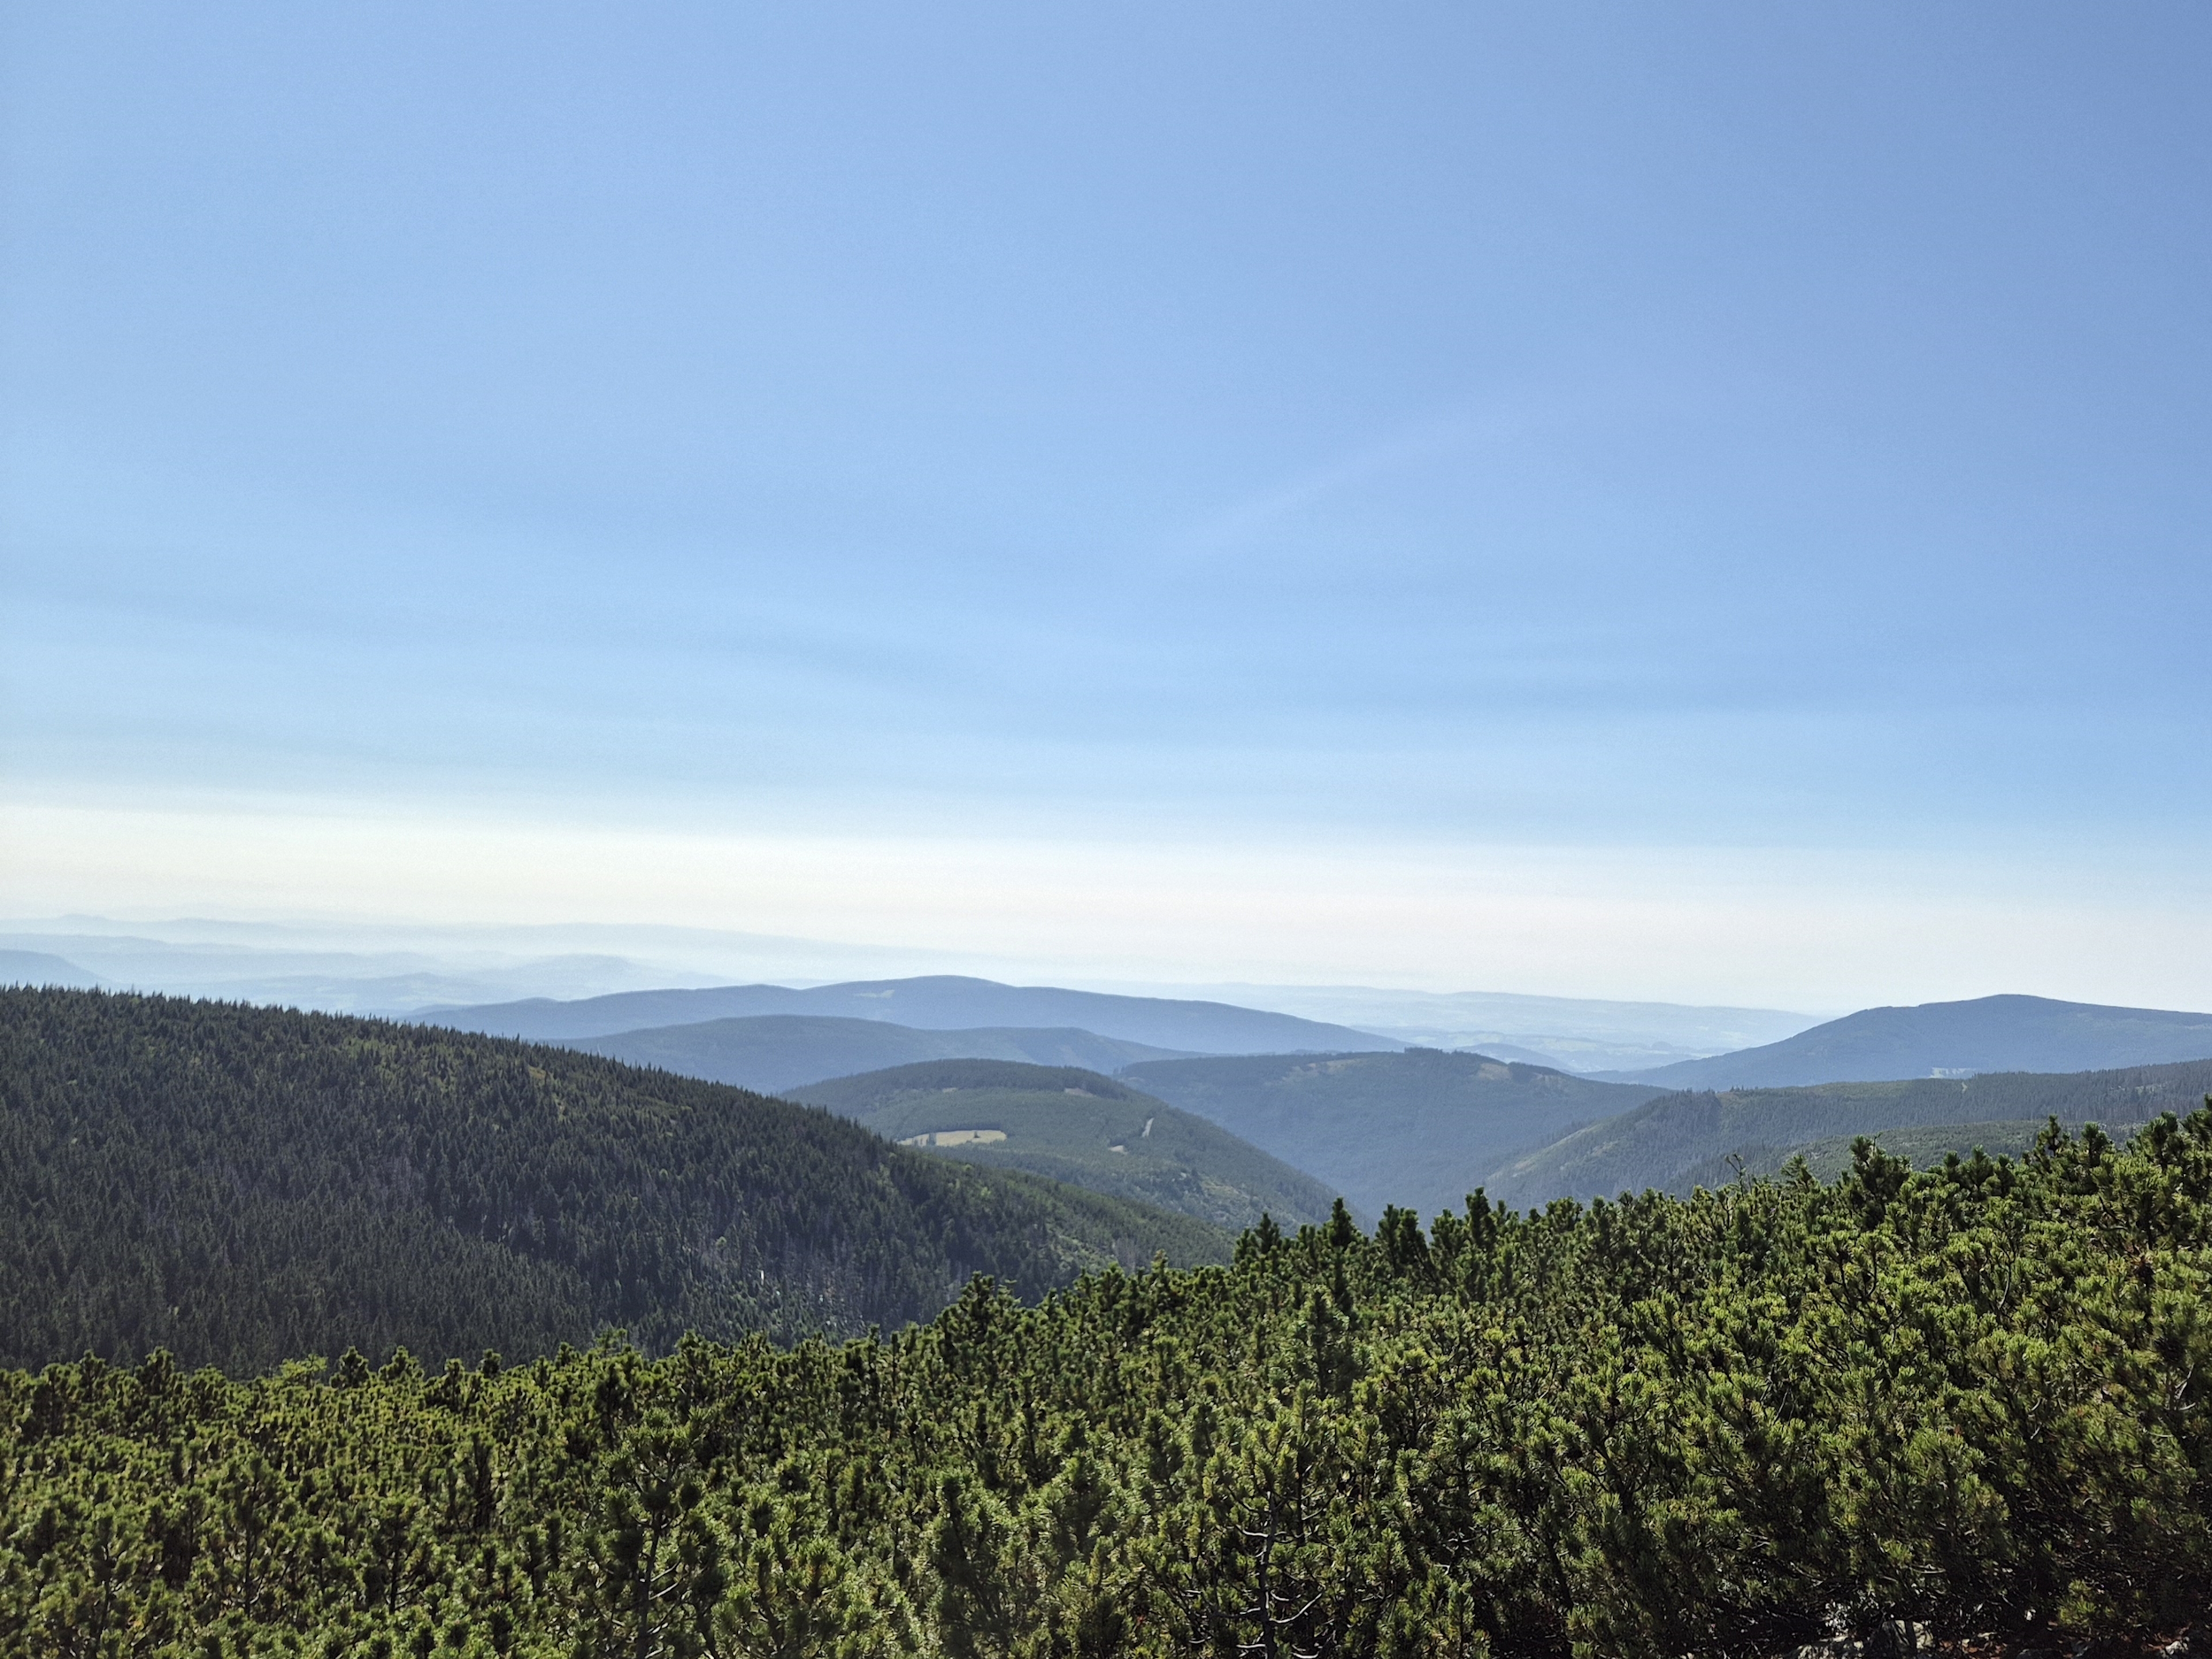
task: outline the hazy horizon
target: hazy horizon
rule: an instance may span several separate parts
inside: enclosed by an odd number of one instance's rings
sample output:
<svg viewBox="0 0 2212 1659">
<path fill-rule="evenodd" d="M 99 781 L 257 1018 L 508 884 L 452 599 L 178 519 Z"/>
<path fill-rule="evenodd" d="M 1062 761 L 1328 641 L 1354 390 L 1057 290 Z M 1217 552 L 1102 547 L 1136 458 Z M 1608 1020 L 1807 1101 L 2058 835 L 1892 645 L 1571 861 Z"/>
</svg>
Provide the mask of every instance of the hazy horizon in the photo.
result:
<svg viewBox="0 0 2212 1659">
<path fill-rule="evenodd" d="M 188 13 L 130 4 L 9 11 L 0 165 L 0 911 L 436 929 L 692 927 L 795 942 L 780 960 L 987 964 L 1063 983 L 1373 987 L 1824 1011 L 2016 992 L 2133 1007 L 2212 1008 L 2212 230 L 2200 207 L 2212 151 L 2212 15 L 2172 3 L 2099 15 L 2050 4 L 1794 13 L 1755 6 L 1014 11 L 995 7 L 300 12 L 254 1 Z"/>
</svg>

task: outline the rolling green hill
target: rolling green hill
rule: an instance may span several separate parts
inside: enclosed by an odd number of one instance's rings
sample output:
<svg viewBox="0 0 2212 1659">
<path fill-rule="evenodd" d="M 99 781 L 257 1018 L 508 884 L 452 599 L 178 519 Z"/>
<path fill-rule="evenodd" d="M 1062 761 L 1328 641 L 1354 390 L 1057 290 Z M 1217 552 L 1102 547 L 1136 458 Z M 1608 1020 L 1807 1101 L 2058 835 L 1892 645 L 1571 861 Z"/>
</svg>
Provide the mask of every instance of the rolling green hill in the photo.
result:
<svg viewBox="0 0 2212 1659">
<path fill-rule="evenodd" d="M 1613 1116 L 1652 1097 L 1649 1087 L 1590 1081 L 1547 1067 L 1503 1062 L 1479 1055 L 1415 1048 L 1402 1052 L 1217 1057 L 1143 1063 L 1124 1069 L 1125 1080 L 1207 1119 L 1333 1187 L 1370 1217 L 1393 1203 L 1426 1214 L 1457 1208 L 1490 1170 L 1516 1151 L 1543 1146 L 1575 1125 Z"/>
<path fill-rule="evenodd" d="M 929 1317 L 980 1271 L 1032 1297 L 1102 1263 L 1223 1259 L 1229 1239 L 1201 1222 L 1009 1171 L 978 1169 L 898 1148 L 827 1112 L 565 1050 L 385 1022 L 139 995 L 7 989 L 0 1002 L 0 1364 L 39 1364 L 89 1350 L 118 1359 L 166 1347 L 185 1363 L 251 1371 L 292 1355 L 406 1347 L 426 1355 L 540 1353 L 619 1325 L 652 1350 L 682 1334 L 849 1333 Z"/>
<path fill-rule="evenodd" d="M 795 1086 L 936 1059 L 979 1058 L 1114 1071 L 1133 1062 L 1173 1056 L 1172 1051 L 1070 1028 L 916 1029 L 882 1020 L 816 1015 L 765 1015 L 649 1028 L 592 1038 L 558 1039 L 562 1046 L 766 1093 L 788 1094 Z"/>
<path fill-rule="evenodd" d="M 1328 1187 L 1209 1122 L 1092 1071 L 976 1060 L 950 1060 L 883 1070 L 790 1092 L 788 1097 L 854 1118 L 887 1138 L 983 1165 L 1014 1168 L 1179 1211 L 1240 1232 L 1269 1214 L 1286 1229 L 1327 1221 L 1334 1194 Z"/>
<path fill-rule="evenodd" d="M 1500 1202 L 1532 1206 L 1559 1196 L 1592 1197 L 1728 1179 L 1727 1156 L 1736 1154 L 1753 1171 L 1778 1167 L 1793 1148 L 1893 1131 L 1947 1129 L 1948 1134 L 1913 1141 L 1933 1154 L 1971 1148 L 1970 1132 L 2025 1123 L 2039 1128 L 2049 1116 L 2076 1125 L 2094 1121 L 2114 1130 L 2141 1124 L 2162 1112 L 2193 1110 L 2212 1089 L 2212 1060 L 2075 1073 L 1991 1073 L 1967 1079 L 1841 1083 L 1803 1087 L 1669 1094 L 1506 1163 L 1493 1172 L 1485 1186 Z M 1993 1156 L 2002 1148 L 1984 1141 Z"/>
</svg>

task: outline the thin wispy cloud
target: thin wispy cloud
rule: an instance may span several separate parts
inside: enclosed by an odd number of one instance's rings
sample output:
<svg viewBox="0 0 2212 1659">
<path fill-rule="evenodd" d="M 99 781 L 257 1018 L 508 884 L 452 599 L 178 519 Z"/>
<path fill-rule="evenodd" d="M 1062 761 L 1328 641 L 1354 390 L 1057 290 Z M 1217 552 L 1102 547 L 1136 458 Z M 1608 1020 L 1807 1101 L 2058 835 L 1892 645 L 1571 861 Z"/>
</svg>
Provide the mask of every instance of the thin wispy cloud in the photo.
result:
<svg viewBox="0 0 2212 1659">
<path fill-rule="evenodd" d="M 2193 207 L 2212 155 L 2212 27 L 2180 12 L 2095 20 L 1973 6 L 1947 18 L 1565 12 L 1506 20 L 1431 6 L 1357 25 L 1235 8 L 1118 20 L 677 12 L 510 32 L 423 7 L 349 19 L 250 4 L 199 19 L 98 8 L 27 15 L 12 37 L 4 488 L 0 495 L 0 757 L 9 799 L 43 812 L 1 873 L 25 906 L 102 909 L 108 888 L 237 904 L 280 867 L 288 904 L 349 881 L 346 823 L 407 825 L 376 865 L 396 910 L 445 902 L 481 831 L 683 847 L 668 886 L 622 889 L 670 924 L 760 836 L 969 849 L 945 867 L 988 869 L 1009 844 L 1074 872 L 1122 845 L 1164 893 L 1194 894 L 1234 849 L 1305 849 L 1310 864 L 1251 854 L 1281 887 L 1166 954 L 1200 951 L 1371 963 L 1363 859 L 1481 872 L 1509 849 L 1792 856 L 1725 947 L 1761 972 L 1866 961 L 1822 858 L 1977 860 L 2031 913 L 2055 882 L 2212 862 L 2209 476 L 2199 462 L 2212 423 L 2212 242 Z M 1684 958 L 1560 898 L 1539 969 L 1623 995 L 1671 995 Z M 803 891 L 770 932 L 894 941 L 845 911 L 833 879 L 718 890 L 725 928 Z M 1038 926 L 1119 939 L 1126 888 L 1040 884 Z M 498 878 L 515 914 L 581 902 L 559 856 L 530 855 Z M 2109 944 L 2065 933 L 2118 986 L 2139 912 L 2111 895 Z M 128 850 L 166 812 L 197 862 Z M 254 825 L 324 825 L 275 863 Z M 1886 991 L 1840 965 L 1821 1006 Z"/>
</svg>

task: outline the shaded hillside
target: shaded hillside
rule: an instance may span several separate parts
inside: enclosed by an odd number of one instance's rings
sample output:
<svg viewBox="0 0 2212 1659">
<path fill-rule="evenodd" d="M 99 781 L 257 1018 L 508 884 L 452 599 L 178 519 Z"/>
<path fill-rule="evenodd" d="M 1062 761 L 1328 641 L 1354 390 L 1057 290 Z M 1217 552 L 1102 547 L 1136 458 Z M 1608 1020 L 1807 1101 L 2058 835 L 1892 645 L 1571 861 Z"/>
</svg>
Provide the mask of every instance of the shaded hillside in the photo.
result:
<svg viewBox="0 0 2212 1659">
<path fill-rule="evenodd" d="M 384 1022 L 171 999 L 81 992 L 0 990 L 0 1363 L 34 1364 L 89 1350 L 123 1358 L 165 1346 L 185 1362 L 254 1370 L 289 1355 L 407 1346 L 424 1354 L 538 1353 L 616 1325 L 657 1349 L 682 1333 L 845 1332 L 928 1317 L 979 1271 L 1035 1294 L 1103 1263 L 1217 1257 L 1226 1239 L 1196 1222 L 1008 1171 L 985 1171 L 902 1150 L 826 1112 L 583 1055 Z"/>
<path fill-rule="evenodd" d="M 931 1060 L 975 1058 L 1112 1071 L 1140 1060 L 1171 1057 L 1171 1051 L 1069 1028 L 991 1028 L 943 1031 L 921 1031 L 885 1021 L 822 1016 L 774 1015 L 724 1019 L 622 1033 L 604 1037 L 559 1040 L 565 1047 L 768 1093 L 788 1094 L 795 1086 Z"/>
<path fill-rule="evenodd" d="M 1590 1197 L 1675 1187 L 1717 1173 L 1732 1153 L 1757 1169 L 1778 1167 L 1791 1149 L 1832 1139 L 1919 1127 L 2028 1122 L 2039 1126 L 2050 1116 L 2073 1125 L 2095 1121 L 2111 1128 L 2141 1124 L 2163 1111 L 2191 1111 L 2212 1091 L 2212 1060 L 2068 1074 L 1992 1073 L 1968 1079 L 1845 1083 L 1797 1088 L 1667 1094 L 1618 1117 L 1591 1125 L 1498 1168 L 1486 1184 L 1494 1199 L 1518 1205 L 1535 1205 L 1560 1196 Z"/>
<path fill-rule="evenodd" d="M 887 1137 L 975 1164 L 1013 1168 L 1178 1210 L 1240 1233 L 1269 1214 L 1286 1229 L 1327 1220 L 1335 1194 L 1318 1182 L 1210 1122 L 1089 1070 L 951 1059 L 844 1078 L 791 1092 L 788 1097 L 851 1117 Z"/>
<path fill-rule="evenodd" d="M 1517 1150 L 1545 1145 L 1570 1128 L 1641 1103 L 1656 1092 L 1641 1087 L 1594 1082 L 1546 1067 L 1508 1063 L 1479 1055 L 1416 1049 L 1395 1054 L 1241 1056 L 1145 1063 L 1125 1069 L 1123 1079 L 1224 1128 L 1324 1182 L 1371 1217 L 1393 1203 L 1426 1214 L 1457 1207 L 1499 1162 Z"/>
<path fill-rule="evenodd" d="M 1865 1010 L 1768 1045 L 1628 1074 L 1607 1074 L 1675 1089 L 1767 1087 L 1909 1079 L 1983 1071 L 2061 1073 L 2212 1058 L 2212 1014 L 2091 1005 L 2021 995 L 1998 995 L 1968 1001 Z"/>
<path fill-rule="evenodd" d="M 776 1015 L 829 1016 L 886 1021 L 923 1030 L 964 1030 L 987 1027 L 1073 1028 L 1175 1052 L 1224 1054 L 1398 1048 L 1401 1044 L 1347 1027 L 1218 1002 L 1099 994 L 1046 987 L 1015 987 L 963 976 L 929 976 L 803 988 L 764 985 L 622 993 L 568 1002 L 540 999 L 471 1007 L 427 1009 L 412 1017 L 462 1029 L 541 1040 L 566 1040 L 725 1018 Z"/>
</svg>

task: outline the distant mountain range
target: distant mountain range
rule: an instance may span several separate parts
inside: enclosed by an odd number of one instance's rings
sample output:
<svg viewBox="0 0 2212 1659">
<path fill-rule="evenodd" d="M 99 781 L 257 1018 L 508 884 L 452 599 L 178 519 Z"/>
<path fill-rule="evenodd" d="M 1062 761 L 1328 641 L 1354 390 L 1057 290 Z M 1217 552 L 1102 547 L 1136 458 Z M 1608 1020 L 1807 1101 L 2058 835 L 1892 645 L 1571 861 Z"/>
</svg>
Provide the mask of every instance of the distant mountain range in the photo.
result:
<svg viewBox="0 0 2212 1659">
<path fill-rule="evenodd" d="M 1487 1056 L 1416 1049 L 1400 1053 L 1217 1057 L 1141 1063 L 1124 1069 L 1122 1079 L 1211 1121 L 1338 1191 L 1369 1217 L 1392 1204 L 1415 1209 L 1425 1218 L 1442 1210 L 1457 1210 L 1490 1170 L 1515 1152 L 1544 1146 L 1578 1125 L 1614 1116 L 1640 1104 L 1657 1092 L 1647 1087 L 1590 1081 L 1552 1068 L 1508 1063 Z"/>
<path fill-rule="evenodd" d="M 777 1015 L 811 1015 L 885 1021 L 914 1029 L 943 1031 L 1018 1027 L 1080 1031 L 1180 1053 L 1229 1054 L 1397 1049 L 1402 1044 L 1349 1027 L 1218 1002 L 1113 995 L 1046 987 L 1017 987 L 960 975 L 854 982 L 799 989 L 773 984 L 628 992 L 572 1001 L 532 999 L 500 1004 L 425 1008 L 410 1018 L 453 1028 L 541 1041 L 565 1041 L 728 1018 Z"/>
<path fill-rule="evenodd" d="M 1982 1144 L 1989 1152 L 2017 1151 L 2052 1115 L 2073 1125 L 2093 1121 L 2115 1130 L 2139 1125 L 2166 1110 L 2186 1116 L 2212 1091 L 2212 1059 L 2062 1074 L 1993 1071 L 1970 1078 L 1842 1082 L 1797 1087 L 1668 1093 L 1501 1164 L 1483 1183 L 1492 1196 L 1517 1207 L 1533 1207 L 1559 1197 L 1589 1198 L 1654 1188 L 1681 1191 L 1695 1185 L 1719 1186 L 1735 1178 L 1732 1156 L 1751 1174 L 1778 1169 L 1794 1149 L 1816 1149 L 1832 1164 L 1836 1141 L 1901 1131 L 1923 1156 Z"/>
<path fill-rule="evenodd" d="M 123 932 L 0 933 L 0 964 L 18 956 L 57 959 L 76 978 L 36 980 L 81 987 L 103 984 L 121 988 L 340 1012 L 388 1014 L 431 1004 L 448 1005 L 505 999 L 532 992 L 581 995 L 623 988 L 709 982 L 701 977 L 609 956 L 578 954 L 504 964 L 449 958 L 415 950 L 352 951 L 322 949 L 276 948 L 222 939 L 164 940 Z M 0 979 L 32 983 L 29 978 L 0 966 Z"/>
<path fill-rule="evenodd" d="M 0 985 L 16 985 L 36 987 L 94 988 L 104 983 L 99 977 L 55 954 L 32 950 L 0 948 Z"/>
<path fill-rule="evenodd" d="M 811 986 L 684 983 L 684 972 L 594 955 L 475 960 L 193 923 L 165 941 L 88 918 L 0 936 L 0 982 L 96 987 L 164 983 L 208 997 L 355 1009 L 407 1001 L 418 1023 L 549 1041 L 670 1072 L 780 1094 L 892 1067 L 957 1059 L 1077 1068 L 1121 1079 L 1218 1126 L 1374 1215 L 1392 1202 L 1433 1212 L 1480 1184 L 1517 1201 L 1722 1179 L 1714 1171 L 1765 1168 L 1801 1146 L 1832 1160 L 1863 1127 L 1914 1135 L 1924 1151 L 1956 1138 L 1946 1124 L 1969 1120 L 2007 1148 L 2024 1144 L 2043 1108 L 1969 1094 L 1792 1102 L 1808 1121 L 1789 1124 L 1752 1110 L 1753 1094 L 1907 1080 L 1971 1081 L 1978 1074 L 2113 1072 L 2212 1058 L 2212 1014 L 2086 1004 L 2018 995 L 1866 1010 L 1792 1032 L 1802 1017 L 1776 1010 L 1335 987 L 1214 987 L 1211 995 L 1135 995 L 940 974 Z M 441 986 L 489 990 L 498 979 L 555 995 L 419 1004 Z M 1664 1103 L 1653 1097 L 1716 1091 L 1721 1105 Z M 1634 1070 L 1590 1070 L 1614 1060 L 1688 1056 Z M 2108 1122 L 2131 1121 L 2121 1102 L 2093 1106 Z M 562 935 L 560 945 L 596 945 L 596 934 Z M 1543 1064 L 1556 1051 L 1583 1071 Z"/>
<path fill-rule="evenodd" d="M 1472 1051 L 1589 1075 L 1651 1067 L 1776 1041 L 1819 1023 L 1818 1016 L 1769 1009 L 1624 1002 L 1488 992 L 1440 993 L 1356 986 L 1314 987 L 1240 983 L 1176 988 L 1175 994 L 1202 996 L 1346 1025 L 1411 1046 Z"/>
<path fill-rule="evenodd" d="M 972 974 L 1007 982 L 1056 983 L 1056 977 L 941 951 L 672 926 L 568 924 L 480 926 L 175 917 L 161 920 L 76 915 L 0 919 L 0 947 L 54 955 L 111 987 L 342 1012 L 406 1018 L 427 1007 L 472 1008 L 535 997 L 573 1000 L 635 990 L 755 985 L 807 986 L 929 973 Z M 1102 983 L 1080 980 L 1087 989 L 1156 999 L 1220 1003 L 1285 1014 L 1408 1045 L 1469 1049 L 1585 1072 L 1653 1066 L 1776 1041 L 1813 1024 L 1821 1017 L 1766 1010 L 1350 986 Z M 980 1016 L 949 1022 L 956 1025 L 1082 1025 L 1084 1021 Z M 665 1023 L 638 1018 L 629 1026 Z"/>
<path fill-rule="evenodd" d="M 2024 995 L 1996 995 L 1967 1001 L 1864 1010 L 1770 1044 L 1638 1071 L 1600 1073 L 1609 1080 L 1655 1084 L 1669 1089 L 1733 1089 L 1922 1078 L 1995 1071 L 2068 1072 L 2212 1057 L 2212 1014 L 2084 1004 Z"/>
<path fill-rule="evenodd" d="M 1328 1220 L 1334 1194 L 1330 1188 L 1203 1118 L 1092 1071 L 984 1060 L 947 1060 L 887 1069 L 793 1091 L 788 1098 L 850 1117 L 892 1141 L 985 1166 L 1013 1169 L 1187 1214 L 1236 1233 L 1256 1225 L 1267 1214 L 1287 1231 Z"/>
<path fill-rule="evenodd" d="M 1499 1198 L 1526 1202 L 1706 1178 L 1708 1163 L 1739 1154 L 1752 1166 L 1774 1149 L 1855 1133 L 1958 1121 L 2025 1123 L 2049 1110 L 2077 1114 L 2074 1086 L 1993 1097 L 1991 1084 L 1956 1091 L 1976 1073 L 2071 1074 L 2212 1056 L 2212 1016 L 2071 1003 L 2023 995 L 1862 1011 L 1770 1044 L 1638 1073 L 1581 1076 L 1503 1054 L 1389 1048 L 1387 1040 L 1316 1021 L 1217 1002 L 1126 996 L 941 977 L 794 989 L 769 985 L 631 993 L 572 1002 L 536 1001 L 435 1012 L 426 1020 L 545 1041 L 707 1079 L 787 1094 L 834 1079 L 935 1060 L 974 1059 L 1073 1067 L 1110 1074 L 1217 1125 L 1344 1196 L 1367 1217 L 1394 1202 L 1431 1213 L 1488 1184 Z M 1808 1113 L 1801 1125 L 1751 1115 L 1750 1094 L 1832 1085 L 1867 1086 L 1871 1094 L 1793 1097 L 1770 1110 Z M 1717 1085 L 1736 1087 L 1719 1107 L 1654 1100 Z M 2144 1114 L 2101 1098 L 2089 1107 L 2109 1119 Z M 1939 1085 L 1935 1092 L 1887 1088 L 1916 1076 Z M 787 1010 L 706 1018 L 719 1009 Z M 1339 1032 L 1353 1043 L 1313 1052 Z M 665 1021 L 623 1030 L 618 1021 Z"/>
<path fill-rule="evenodd" d="M 559 1039 L 562 1046 L 690 1076 L 768 1093 L 788 1093 L 799 1086 L 926 1061 L 967 1059 L 1085 1068 L 1089 1072 L 1113 1072 L 1134 1062 L 1177 1056 L 1178 1051 L 1106 1037 L 1077 1028 L 995 1027 L 929 1032 L 881 1020 L 814 1015 L 764 1015 L 631 1031 L 602 1037 Z"/>
</svg>

